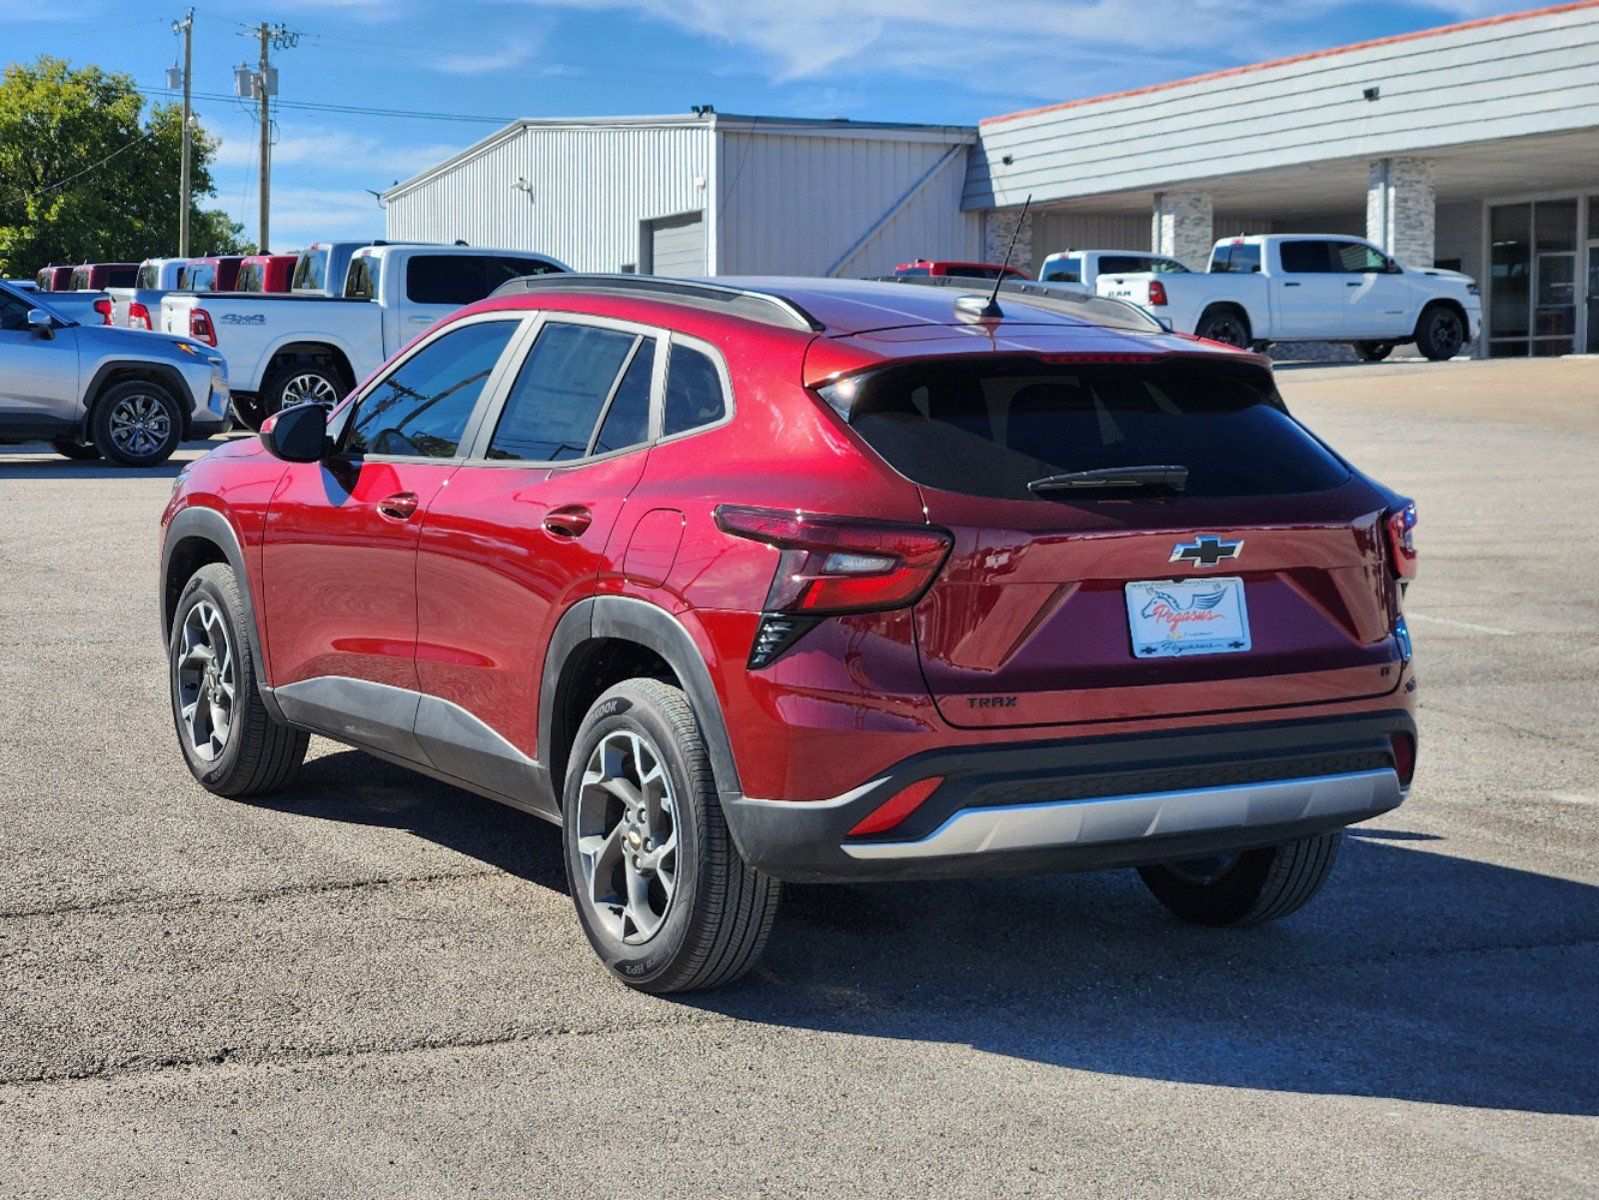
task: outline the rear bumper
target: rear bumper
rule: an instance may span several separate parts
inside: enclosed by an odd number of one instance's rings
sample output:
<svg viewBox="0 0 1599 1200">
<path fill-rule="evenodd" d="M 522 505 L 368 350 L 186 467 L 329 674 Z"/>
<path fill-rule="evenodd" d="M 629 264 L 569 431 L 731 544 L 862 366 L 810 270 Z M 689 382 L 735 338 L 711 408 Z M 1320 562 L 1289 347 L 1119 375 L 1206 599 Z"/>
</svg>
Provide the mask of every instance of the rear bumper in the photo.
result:
<svg viewBox="0 0 1599 1200">
<path fill-rule="evenodd" d="M 750 864 L 779 878 L 800 882 L 906 879 L 1046 873 L 1130 866 L 1272 845 L 1362 821 L 1398 806 L 1405 795 L 1392 750 L 1392 735 L 1416 736 L 1411 715 L 1399 710 L 1355 717 L 1236 726 L 1155 734 L 961 748 L 915 756 L 843 796 L 817 802 L 723 800 L 729 826 L 741 853 Z M 937 776 L 944 780 L 902 823 L 880 834 L 853 838 L 849 831 L 907 786 Z"/>
</svg>

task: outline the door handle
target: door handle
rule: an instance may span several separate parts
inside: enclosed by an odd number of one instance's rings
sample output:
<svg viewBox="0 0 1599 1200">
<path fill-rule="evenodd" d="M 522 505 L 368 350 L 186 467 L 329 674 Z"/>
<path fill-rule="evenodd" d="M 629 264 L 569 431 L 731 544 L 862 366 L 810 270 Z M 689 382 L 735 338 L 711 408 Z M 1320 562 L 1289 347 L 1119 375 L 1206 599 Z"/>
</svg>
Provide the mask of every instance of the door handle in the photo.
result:
<svg viewBox="0 0 1599 1200">
<path fill-rule="evenodd" d="M 409 519 L 416 511 L 419 501 L 416 493 L 406 492 L 399 492 L 386 497 L 376 505 L 379 515 L 392 520 L 402 522 Z"/>
<path fill-rule="evenodd" d="M 1297 281 L 1284 281 L 1283 285 L 1285 288 L 1292 287 L 1298 287 L 1302 285 Z"/>
<path fill-rule="evenodd" d="M 1346 281 L 1346 287 L 1358 287 L 1363 286 L 1363 281 Z"/>
<path fill-rule="evenodd" d="M 542 526 L 545 531 L 555 537 L 574 539 L 580 537 L 589 526 L 592 520 L 592 514 L 588 508 L 582 505 L 567 505 L 552 510 L 543 519 Z"/>
</svg>

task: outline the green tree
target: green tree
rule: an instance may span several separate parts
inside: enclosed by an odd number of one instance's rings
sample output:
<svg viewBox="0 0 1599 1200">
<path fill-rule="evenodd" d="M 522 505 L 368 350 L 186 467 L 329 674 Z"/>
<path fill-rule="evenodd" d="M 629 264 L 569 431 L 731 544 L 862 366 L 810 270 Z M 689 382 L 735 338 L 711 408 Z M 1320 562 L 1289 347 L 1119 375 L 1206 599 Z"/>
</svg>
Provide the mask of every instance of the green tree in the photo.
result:
<svg viewBox="0 0 1599 1200">
<path fill-rule="evenodd" d="M 91 261 L 131 261 L 176 254 L 180 205 L 181 107 L 170 104 L 145 105 L 129 75 L 89 67 L 75 69 L 65 60 L 45 56 L 30 64 L 12 63 L 0 77 L 0 276 L 25 276 L 46 264 Z M 198 210 L 191 214 L 191 251 L 241 252 L 242 227 L 218 209 Z M 192 196 L 197 200 L 215 193 L 209 167 L 218 141 L 197 128 L 192 141 Z"/>
</svg>

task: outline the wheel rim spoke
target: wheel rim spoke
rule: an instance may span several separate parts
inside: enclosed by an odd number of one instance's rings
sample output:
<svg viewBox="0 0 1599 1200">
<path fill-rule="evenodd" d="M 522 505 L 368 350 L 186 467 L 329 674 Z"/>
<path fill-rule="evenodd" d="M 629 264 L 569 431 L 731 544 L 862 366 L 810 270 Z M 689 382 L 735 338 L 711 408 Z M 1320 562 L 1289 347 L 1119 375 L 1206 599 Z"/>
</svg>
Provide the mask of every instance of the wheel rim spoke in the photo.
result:
<svg viewBox="0 0 1599 1200">
<path fill-rule="evenodd" d="M 604 737 L 591 755 L 583 775 L 575 814 L 578 858 L 583 876 L 582 886 L 597 918 L 609 933 L 628 944 L 640 944 L 655 936 L 668 917 L 676 889 L 678 838 L 676 808 L 669 777 L 650 740 L 627 730 L 617 730 Z"/>
<path fill-rule="evenodd" d="M 174 652 L 173 673 L 180 724 L 193 754 L 204 761 L 213 761 L 228 745 L 236 707 L 238 681 L 229 633 L 220 612 L 209 600 L 201 599 L 186 614 Z"/>
</svg>

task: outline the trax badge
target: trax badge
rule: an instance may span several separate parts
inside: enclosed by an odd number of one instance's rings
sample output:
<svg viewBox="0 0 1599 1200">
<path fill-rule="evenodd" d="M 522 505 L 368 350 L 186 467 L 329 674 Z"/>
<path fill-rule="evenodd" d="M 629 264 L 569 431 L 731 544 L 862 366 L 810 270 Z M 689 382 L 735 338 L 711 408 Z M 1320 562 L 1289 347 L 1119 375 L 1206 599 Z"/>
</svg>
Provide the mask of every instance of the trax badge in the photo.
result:
<svg viewBox="0 0 1599 1200">
<path fill-rule="evenodd" d="M 1187 562 L 1197 568 L 1212 567 L 1223 561 L 1238 558 L 1244 541 L 1225 542 L 1213 535 L 1200 536 L 1193 542 L 1176 544 L 1172 552 L 1169 562 Z"/>
</svg>

